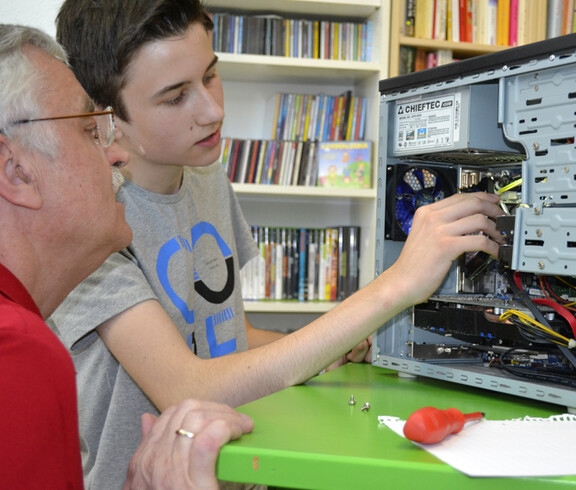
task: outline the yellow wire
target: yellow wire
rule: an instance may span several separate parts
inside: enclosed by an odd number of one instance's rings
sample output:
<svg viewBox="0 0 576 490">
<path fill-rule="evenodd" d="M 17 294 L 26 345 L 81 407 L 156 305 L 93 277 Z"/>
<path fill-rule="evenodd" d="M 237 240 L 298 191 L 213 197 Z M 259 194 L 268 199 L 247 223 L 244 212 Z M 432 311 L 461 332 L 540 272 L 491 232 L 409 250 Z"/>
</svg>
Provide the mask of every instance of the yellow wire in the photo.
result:
<svg viewBox="0 0 576 490">
<path fill-rule="evenodd" d="M 576 290 L 576 287 L 567 281 L 565 280 L 560 276 L 554 276 L 555 278 L 569 287 L 570 289 L 575 290 Z M 573 304 L 575 303 L 570 303 Z"/>
<path fill-rule="evenodd" d="M 522 178 L 519 178 L 496 191 L 497 194 L 501 194 L 522 184 Z"/>
<path fill-rule="evenodd" d="M 565 343 L 569 343 L 570 339 L 552 330 L 538 322 L 528 315 L 518 310 L 510 309 L 500 315 L 500 320 L 503 321 L 513 316 L 517 317 L 524 324 L 543 331 L 554 337 L 562 339 Z"/>
</svg>

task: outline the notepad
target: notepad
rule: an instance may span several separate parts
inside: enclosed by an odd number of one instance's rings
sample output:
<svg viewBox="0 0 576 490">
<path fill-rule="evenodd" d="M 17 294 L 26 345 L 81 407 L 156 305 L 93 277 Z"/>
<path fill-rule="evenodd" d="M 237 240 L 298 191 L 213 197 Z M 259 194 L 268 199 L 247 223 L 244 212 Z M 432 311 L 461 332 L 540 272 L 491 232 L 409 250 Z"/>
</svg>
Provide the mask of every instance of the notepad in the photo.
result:
<svg viewBox="0 0 576 490">
<path fill-rule="evenodd" d="M 461 472 L 471 477 L 523 477 L 576 475 L 576 458 L 573 450 L 576 439 L 576 414 L 562 414 L 544 418 L 525 417 L 521 419 L 503 420 L 487 420 L 469 423 L 459 433 L 451 435 L 438 444 L 428 445 L 414 443 Z M 377 420 L 403 437 L 404 420 L 390 416 L 379 416 Z"/>
</svg>

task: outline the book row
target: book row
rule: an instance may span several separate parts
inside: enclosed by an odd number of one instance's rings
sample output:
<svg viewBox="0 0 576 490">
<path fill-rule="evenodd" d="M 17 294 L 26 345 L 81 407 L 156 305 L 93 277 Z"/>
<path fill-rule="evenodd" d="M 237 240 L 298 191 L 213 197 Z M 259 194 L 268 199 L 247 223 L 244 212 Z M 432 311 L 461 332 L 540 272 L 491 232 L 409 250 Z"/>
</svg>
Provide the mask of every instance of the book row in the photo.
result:
<svg viewBox="0 0 576 490">
<path fill-rule="evenodd" d="M 350 90 L 338 96 L 305 94 L 277 93 L 272 139 L 333 141 L 348 140 L 363 140 L 365 135 L 367 104 L 367 98 L 353 96 Z"/>
<path fill-rule="evenodd" d="M 547 31 L 547 37 L 550 38 L 568 34 L 576 32 L 576 17 L 575 13 L 576 5 L 574 0 L 548 0 Z"/>
<path fill-rule="evenodd" d="M 266 55 L 318 59 L 354 61 L 371 61 L 372 27 L 371 22 L 343 22 L 324 20 L 302 19 L 288 19 L 275 14 L 253 15 L 238 14 L 226 12 L 213 12 L 212 17 L 214 23 L 213 40 L 213 49 L 217 52 Z"/>
<path fill-rule="evenodd" d="M 359 286 L 359 268 L 360 228 L 356 226 L 344 226 L 321 228 L 283 228 L 263 226 L 251 226 L 252 232 L 260 252 L 258 256 L 247 264 L 240 273 L 244 300 L 287 300 L 310 301 L 341 301 L 357 290 Z"/>
<path fill-rule="evenodd" d="M 551 37 L 547 32 L 547 20 L 551 12 L 547 4 L 557 0 L 406 0 L 404 30 L 405 35 L 428 39 L 443 40 L 491 45 L 510 46 L 522 45 Z"/>
<path fill-rule="evenodd" d="M 239 183 L 273 185 L 286 185 L 359 188 L 371 188 L 372 143 L 367 141 L 330 142 L 278 140 L 257 140 L 225 138 L 222 147 L 221 162 L 231 182 Z"/>
<path fill-rule="evenodd" d="M 399 69 L 399 74 L 402 75 L 450 63 L 457 60 L 453 57 L 453 51 L 446 49 L 428 50 L 423 48 L 410 46 L 400 46 Z"/>
<path fill-rule="evenodd" d="M 231 181 L 236 183 L 315 186 L 317 178 L 317 151 L 318 145 L 316 141 L 308 141 L 258 140 L 225 138 L 222 147 L 221 162 Z"/>
</svg>

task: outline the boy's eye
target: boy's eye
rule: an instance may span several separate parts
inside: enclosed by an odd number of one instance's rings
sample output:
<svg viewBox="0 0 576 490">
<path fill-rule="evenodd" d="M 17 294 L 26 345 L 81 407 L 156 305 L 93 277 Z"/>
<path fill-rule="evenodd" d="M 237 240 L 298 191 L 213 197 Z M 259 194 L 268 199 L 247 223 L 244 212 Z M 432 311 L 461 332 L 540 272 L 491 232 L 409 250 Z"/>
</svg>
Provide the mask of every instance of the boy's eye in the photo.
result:
<svg viewBox="0 0 576 490">
<path fill-rule="evenodd" d="M 203 80 L 205 84 L 206 84 L 213 80 L 217 76 L 217 72 L 214 70 L 209 72 L 205 75 Z"/>
<path fill-rule="evenodd" d="M 167 101 L 167 103 L 171 105 L 175 105 L 179 103 L 183 100 L 184 96 L 184 93 L 182 93 L 180 94 L 174 98 Z"/>
</svg>

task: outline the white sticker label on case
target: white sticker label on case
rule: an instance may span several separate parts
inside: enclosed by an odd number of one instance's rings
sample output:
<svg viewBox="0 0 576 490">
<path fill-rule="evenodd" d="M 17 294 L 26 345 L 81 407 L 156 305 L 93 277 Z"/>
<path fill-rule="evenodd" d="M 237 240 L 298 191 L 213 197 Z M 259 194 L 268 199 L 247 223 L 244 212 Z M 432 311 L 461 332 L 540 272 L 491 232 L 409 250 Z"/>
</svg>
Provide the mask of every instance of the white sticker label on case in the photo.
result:
<svg viewBox="0 0 576 490">
<path fill-rule="evenodd" d="M 395 152 L 401 152 L 418 153 L 432 149 L 453 147 L 455 142 L 459 141 L 460 131 L 460 116 L 461 94 L 457 93 L 426 99 L 413 99 L 409 101 L 397 101 L 395 109 Z"/>
</svg>

